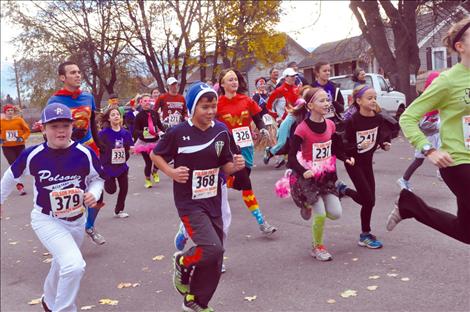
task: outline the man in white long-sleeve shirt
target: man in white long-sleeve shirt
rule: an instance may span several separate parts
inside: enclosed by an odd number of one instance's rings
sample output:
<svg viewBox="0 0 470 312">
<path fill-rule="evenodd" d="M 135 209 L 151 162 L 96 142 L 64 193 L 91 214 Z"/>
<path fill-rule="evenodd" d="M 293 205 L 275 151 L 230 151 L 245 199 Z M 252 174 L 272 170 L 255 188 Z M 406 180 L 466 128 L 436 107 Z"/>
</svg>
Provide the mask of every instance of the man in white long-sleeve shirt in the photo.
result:
<svg viewBox="0 0 470 312">
<path fill-rule="evenodd" d="M 94 206 L 102 191 L 104 183 L 104 175 L 99 161 L 95 154 L 88 148 L 71 140 L 73 118 L 70 110 L 67 106 L 57 103 L 50 103 L 42 113 L 41 118 L 47 142 L 27 148 L 6 171 L 1 181 L 1 193 L 0 204 L 2 205 L 14 188 L 18 180 L 25 175 L 30 175 L 34 177 L 34 196 L 33 209 L 31 213 L 31 225 L 37 236 L 53 257 L 50 270 L 45 280 L 42 301 L 45 311 L 77 311 L 75 302 L 86 265 L 81 253 L 80 249 L 84 236 L 85 210 L 84 206 Z"/>
</svg>

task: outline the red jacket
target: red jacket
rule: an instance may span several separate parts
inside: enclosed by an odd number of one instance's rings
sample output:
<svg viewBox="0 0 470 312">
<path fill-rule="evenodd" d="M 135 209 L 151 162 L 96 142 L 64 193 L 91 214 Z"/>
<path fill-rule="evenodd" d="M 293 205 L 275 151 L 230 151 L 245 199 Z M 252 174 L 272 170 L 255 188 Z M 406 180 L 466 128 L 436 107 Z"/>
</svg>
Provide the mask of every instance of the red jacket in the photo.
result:
<svg viewBox="0 0 470 312">
<path fill-rule="evenodd" d="M 266 107 L 268 111 L 272 112 L 272 106 L 274 101 L 278 98 L 282 96 L 286 99 L 286 107 L 290 106 L 294 106 L 293 105 L 299 97 L 299 90 L 298 86 L 292 85 L 290 85 L 285 82 L 284 83 L 273 91 L 270 95 L 268 99 Z"/>
</svg>

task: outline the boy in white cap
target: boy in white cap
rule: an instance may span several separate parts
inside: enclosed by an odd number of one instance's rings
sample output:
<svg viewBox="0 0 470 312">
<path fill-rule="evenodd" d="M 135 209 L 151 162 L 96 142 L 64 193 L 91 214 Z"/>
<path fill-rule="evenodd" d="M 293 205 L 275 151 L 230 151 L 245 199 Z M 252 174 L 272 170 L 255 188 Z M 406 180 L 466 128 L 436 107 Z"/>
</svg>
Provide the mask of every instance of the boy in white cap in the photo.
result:
<svg viewBox="0 0 470 312">
<path fill-rule="evenodd" d="M 160 95 L 155 104 L 155 110 L 160 114 L 160 118 L 165 128 L 165 130 L 179 124 L 187 119 L 188 115 L 186 106 L 185 99 L 182 95 L 178 93 L 178 81 L 175 77 L 170 77 L 166 80 L 167 84 L 168 92 Z"/>
<path fill-rule="evenodd" d="M 2 205 L 15 186 L 16 182 L 25 175 L 30 175 L 34 177 L 34 195 L 33 209 L 31 213 L 31 225 L 40 241 L 53 257 L 50 270 L 45 281 L 42 302 L 45 311 L 77 311 L 75 302 L 80 286 L 80 282 L 85 270 L 85 262 L 80 251 L 84 236 L 85 212 L 85 206 L 94 206 L 101 195 L 104 183 L 104 174 L 97 156 L 91 149 L 71 140 L 73 120 L 71 110 L 65 105 L 58 103 L 50 103 L 42 112 L 41 118 L 47 142 L 27 148 L 6 171 L 1 181 L 1 191 L 0 204 Z"/>
<path fill-rule="evenodd" d="M 223 245 L 223 223 L 221 213 L 221 180 L 218 175 L 221 168 L 228 176 L 245 167 L 244 160 L 241 155 L 232 155 L 230 147 L 230 135 L 225 125 L 214 120 L 217 110 L 217 94 L 211 87 L 204 83 L 199 82 L 190 87 L 187 96 L 187 105 L 190 116 L 188 120 L 170 129 L 159 142 L 153 151 L 151 157 L 157 167 L 174 180 L 174 198 L 176 207 L 187 232 L 196 245 L 183 253 L 176 253 L 174 259 L 174 285 L 177 291 L 184 296 L 183 311 L 213 311 L 208 304 L 217 287 L 220 277 L 224 250 Z M 169 167 L 170 160 L 174 160 L 174 167 Z"/>
</svg>

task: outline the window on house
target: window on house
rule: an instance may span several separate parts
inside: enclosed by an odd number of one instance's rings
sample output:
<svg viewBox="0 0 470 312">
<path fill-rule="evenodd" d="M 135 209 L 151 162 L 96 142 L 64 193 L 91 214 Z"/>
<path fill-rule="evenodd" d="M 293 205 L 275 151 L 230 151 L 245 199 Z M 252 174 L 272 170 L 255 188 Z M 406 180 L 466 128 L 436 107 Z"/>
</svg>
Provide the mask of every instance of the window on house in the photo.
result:
<svg viewBox="0 0 470 312">
<path fill-rule="evenodd" d="M 432 48 L 432 69 L 435 70 L 442 69 L 447 67 L 447 55 L 446 48 L 442 47 L 438 47 L 440 48 Z"/>
</svg>

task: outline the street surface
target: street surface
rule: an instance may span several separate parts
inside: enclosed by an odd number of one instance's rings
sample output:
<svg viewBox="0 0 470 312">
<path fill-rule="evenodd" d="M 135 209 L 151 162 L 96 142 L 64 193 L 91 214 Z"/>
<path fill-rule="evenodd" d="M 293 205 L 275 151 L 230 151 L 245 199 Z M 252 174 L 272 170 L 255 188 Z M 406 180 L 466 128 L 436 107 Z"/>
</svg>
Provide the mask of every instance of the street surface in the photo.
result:
<svg viewBox="0 0 470 312">
<path fill-rule="evenodd" d="M 397 180 L 414 157 L 412 148 L 402 137 L 393 141 L 391 152 L 378 151 L 375 156 L 375 175 L 377 186 L 377 201 L 372 217 L 372 231 L 385 244 L 382 250 L 370 250 L 356 246 L 360 231 L 359 206 L 348 198 L 343 199 L 343 217 L 335 221 L 327 220 L 325 228 L 325 244 L 335 260 L 324 263 L 314 260 L 309 254 L 311 221 L 303 221 L 291 198 L 279 200 L 273 192 L 274 184 L 284 171 L 274 169 L 274 165 L 265 166 L 262 162 L 262 153 L 258 151 L 252 177 L 255 194 L 268 221 L 279 228 L 273 238 L 262 237 L 254 219 L 245 208 L 239 192 L 229 190 L 229 198 L 233 217 L 225 252 L 227 269 L 211 302 L 211 306 L 218 311 L 470 311 L 470 248 L 413 220 L 405 220 L 391 233 L 385 231 L 385 221 L 398 194 Z M 173 240 L 178 224 L 178 217 L 173 203 L 172 182 L 161 173 L 161 182 L 149 190 L 143 187 L 143 161 L 139 155 L 130 158 L 130 188 L 126 203 L 126 210 L 131 216 L 127 219 L 115 219 L 112 213 L 117 196 L 104 195 L 106 204 L 97 219 L 97 228 L 107 241 L 105 245 L 97 246 L 86 236 L 82 250 L 87 265 L 77 302 L 79 309 L 84 307 L 94 311 L 180 311 L 182 298 L 172 287 L 172 256 L 174 252 Z M 36 237 L 30 226 L 30 214 L 32 207 L 31 178 L 26 183 L 27 196 L 20 197 L 15 191 L 4 206 L 1 224 L 1 311 L 43 311 L 40 305 L 27 305 L 30 301 L 42 295 L 42 284 L 49 269 L 47 252 Z M 457 212 L 455 199 L 446 186 L 436 178 L 436 168 L 426 161 L 411 179 L 415 193 L 422 195 L 427 202 L 452 213 Z M 338 163 L 338 176 L 348 184 L 351 184 L 342 164 Z M 117 305 L 101 305 L 100 299 L 118 300 Z M 342 298 L 341 293 L 354 289 L 356 296 Z M 117 288 L 121 282 L 130 283 L 137 287 Z M 1 155 L 2 174 L 6 170 L 7 162 Z M 374 290 L 368 290 L 367 286 L 379 286 Z"/>
</svg>

